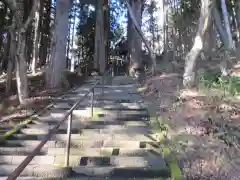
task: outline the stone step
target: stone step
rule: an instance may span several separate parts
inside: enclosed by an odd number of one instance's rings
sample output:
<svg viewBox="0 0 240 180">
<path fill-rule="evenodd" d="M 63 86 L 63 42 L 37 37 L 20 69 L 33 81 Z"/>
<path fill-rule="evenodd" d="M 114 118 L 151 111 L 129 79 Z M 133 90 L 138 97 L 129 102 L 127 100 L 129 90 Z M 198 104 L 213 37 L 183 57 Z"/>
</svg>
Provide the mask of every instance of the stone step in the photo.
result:
<svg viewBox="0 0 240 180">
<path fill-rule="evenodd" d="M 152 153 L 152 154 L 157 153 L 154 148 L 131 149 L 127 148 L 87 148 L 83 149 L 77 148 L 72 148 L 70 149 L 70 153 L 71 155 L 90 156 L 145 156 Z M 0 147 L 0 155 L 30 155 L 34 149 L 34 147 L 14 147 L 16 148 L 8 147 Z M 64 155 L 67 149 L 63 148 L 51 148 L 43 147 L 38 154 L 39 155 Z"/>
<path fill-rule="evenodd" d="M 73 170 L 75 173 L 76 178 L 77 176 L 81 175 L 84 177 L 88 176 L 89 177 L 96 177 L 96 179 L 105 177 L 107 179 L 116 178 L 116 177 L 120 178 L 120 177 L 124 180 L 129 177 L 131 180 L 138 179 L 136 180 L 141 179 L 146 177 L 150 178 L 154 178 L 155 180 L 159 180 L 159 177 L 164 178 L 169 178 L 171 175 L 169 170 L 166 166 L 162 165 L 164 166 L 148 167 L 150 168 L 144 167 L 114 167 L 116 166 L 108 167 L 82 167 L 74 167 Z"/>
<path fill-rule="evenodd" d="M 0 126 L 0 130 L 9 130 L 13 128 L 12 125 L 8 124 L 1 124 Z"/>
<path fill-rule="evenodd" d="M 119 140 L 123 141 L 124 140 L 137 141 L 141 141 L 148 142 L 157 141 L 158 137 L 157 134 L 151 133 L 153 134 L 134 134 L 130 135 L 126 134 L 112 134 L 96 133 L 92 133 L 90 130 L 88 133 L 86 132 L 83 134 L 77 133 L 79 134 L 71 134 L 71 140 L 86 140 L 91 141 L 92 139 L 97 140 L 111 140 L 109 139 L 115 140 Z M 7 139 L 10 140 L 43 140 L 46 138 L 46 134 L 36 134 L 38 135 L 32 134 L 13 134 L 12 136 Z M 67 134 L 53 134 L 53 137 L 52 135 L 51 140 L 59 140 L 66 141 L 67 139 Z"/>
<path fill-rule="evenodd" d="M 46 134 L 45 135 L 49 133 L 50 129 L 49 127 L 49 129 L 45 128 L 38 128 L 40 129 L 32 128 L 24 128 L 20 129 L 20 132 L 24 134 L 31 135 L 42 135 Z M 86 129 L 72 128 L 71 131 L 72 134 L 82 134 L 86 132 L 87 133 L 91 132 L 92 133 L 100 133 L 100 129 Z M 68 129 L 58 129 L 56 133 L 59 134 L 66 134 L 67 130 Z"/>
<path fill-rule="evenodd" d="M 139 134 L 137 133 L 144 134 L 151 133 L 151 132 L 147 126 L 132 126 L 114 125 L 82 125 L 76 126 L 78 125 L 73 125 L 72 128 L 72 132 L 81 132 L 81 129 L 99 129 L 101 133 L 114 133 L 119 134 L 123 133 L 132 134 Z M 26 126 L 29 128 L 22 128 L 20 131 L 25 134 L 45 134 L 49 132 L 54 126 L 55 125 L 37 124 L 31 124 Z M 67 124 L 64 124 L 60 126 L 56 133 L 66 133 L 67 131 Z"/>
<path fill-rule="evenodd" d="M 46 165 L 30 165 L 26 166 L 26 167 L 19 176 L 20 177 L 27 177 L 25 176 L 32 177 L 44 177 L 44 179 L 53 177 L 54 178 L 62 178 L 66 179 L 63 177 L 69 176 L 72 170 L 70 168 L 58 167 L 57 167 L 53 165 L 48 165 L 44 164 Z M 9 176 L 18 166 L 18 164 L 16 165 L 1 164 L 0 167 L 0 176 Z"/>
<path fill-rule="evenodd" d="M 59 102 L 61 103 L 57 103 L 53 105 L 53 108 L 58 109 L 67 110 L 71 108 L 74 104 L 75 103 L 69 102 L 64 102 L 66 103 L 62 102 L 63 103 Z"/>
<path fill-rule="evenodd" d="M 125 102 L 123 101 L 128 102 L 133 102 L 137 100 L 138 98 L 139 100 L 138 95 L 131 95 L 124 93 L 118 94 L 116 93 L 115 95 L 111 93 L 111 95 L 104 95 L 104 97 L 102 97 L 96 98 L 100 101 L 118 101 Z"/>
<path fill-rule="evenodd" d="M 133 102 L 118 102 L 120 103 L 116 103 L 103 106 L 102 108 L 108 110 L 112 110 L 127 111 L 146 111 L 146 108 L 142 107 L 139 103 Z"/>
<path fill-rule="evenodd" d="M 1 130 L 0 128 L 0 135 L 6 134 L 5 133 L 9 130 Z"/>
<path fill-rule="evenodd" d="M 83 180 L 132 180 L 136 178 L 132 177 L 122 177 L 124 178 L 118 177 L 87 177 L 75 175 L 75 176 L 70 177 L 66 178 L 63 179 L 68 180 L 80 180 L 78 179 Z M 15 180 L 46 180 L 46 178 L 30 177 L 20 177 Z M 145 177 L 141 178 L 137 178 L 137 180 L 156 180 L 156 178 L 146 178 L 148 177 L 144 178 Z M 158 177 L 157 180 L 171 180 L 171 178 L 164 178 Z M 7 178 L 7 176 L 2 176 L 1 178 L 0 176 L 0 180 L 6 180 Z M 51 180 L 59 180 L 59 178 L 51 178 Z"/>
<path fill-rule="evenodd" d="M 72 121 L 73 126 L 78 125 L 82 125 L 83 123 L 88 126 L 91 125 L 116 125 L 133 126 L 148 126 L 149 124 L 148 122 L 144 121 L 134 121 L 130 119 L 127 121 L 123 121 L 116 119 L 113 120 L 112 118 L 101 118 L 98 120 L 94 121 L 88 120 L 82 121 L 78 119 L 74 120 L 73 118 L 73 123 Z M 35 120 L 34 123 L 35 124 L 52 125 L 54 125 L 60 122 L 57 120 L 48 119 L 43 121 L 39 120 Z M 65 127 L 67 124 L 67 122 L 62 123 L 66 125 L 64 125 Z"/>
<path fill-rule="evenodd" d="M 102 166 L 107 167 L 105 166 L 124 167 L 132 168 L 135 167 L 149 168 L 162 167 L 167 168 L 166 165 L 167 167 L 165 160 L 160 156 L 149 154 L 145 155 L 147 156 L 88 156 L 70 155 L 69 158 L 69 166 L 73 167 L 80 166 Z M 65 155 L 37 155 L 39 156 L 35 156 L 29 164 L 36 165 L 42 165 L 40 164 L 49 165 L 64 165 L 65 161 Z M 1 155 L 0 158 L 0 164 L 12 164 L 12 165 L 16 164 L 16 165 L 21 163 L 27 156 L 15 155 Z"/>
<path fill-rule="evenodd" d="M 130 117 L 125 116 L 125 117 L 120 113 L 116 114 L 122 116 L 120 117 L 108 115 L 100 115 L 98 119 L 96 120 L 91 120 L 91 118 L 77 117 L 78 118 L 73 117 L 72 122 L 78 124 L 78 123 L 83 124 L 81 123 L 90 124 L 97 124 L 112 125 L 116 124 L 121 125 L 135 125 L 139 124 L 140 125 L 147 124 L 148 122 L 148 116 L 141 116 L 143 115 L 137 116 L 138 115 L 132 116 L 128 116 Z M 49 116 L 43 116 L 34 119 L 34 124 L 55 124 L 59 123 L 62 119 L 58 118 L 59 119 L 52 118 Z M 63 123 L 67 124 L 67 118 Z"/>
<path fill-rule="evenodd" d="M 71 148 L 103 148 L 101 147 L 110 148 L 126 148 L 130 149 L 147 148 L 158 147 L 156 142 L 147 142 L 133 141 L 129 141 L 123 140 L 125 141 L 113 140 L 107 140 L 101 141 L 95 140 L 93 139 L 92 141 L 86 140 L 72 140 L 71 143 Z M 37 140 L 8 140 L 1 146 L 8 147 L 24 147 L 22 146 L 29 147 L 34 147 L 36 146 L 41 142 Z M 44 147 L 59 148 L 65 148 L 66 146 L 66 142 L 58 140 L 55 141 L 51 140 L 52 141 L 48 141 L 44 146 Z"/>
<path fill-rule="evenodd" d="M 133 115 L 146 116 L 147 115 L 147 111 L 144 109 L 139 110 L 123 109 L 123 110 L 115 108 L 111 109 L 110 106 L 108 110 L 107 108 L 109 107 L 104 108 L 106 109 L 102 108 L 103 109 L 100 113 L 99 111 L 98 114 L 103 115 L 111 115 L 117 111 L 120 111 L 121 113 L 122 114 L 129 115 Z M 89 104 L 85 105 L 85 108 L 78 108 L 75 110 L 73 110 L 73 118 L 90 117 L 90 102 Z M 50 116 L 57 119 L 58 118 L 63 118 L 67 111 L 65 109 L 65 111 L 61 109 L 54 109 L 52 110 L 51 111 Z M 89 105 L 89 107 L 87 108 L 86 107 L 88 105 Z"/>
<path fill-rule="evenodd" d="M 70 179 L 77 179 L 90 180 L 95 177 L 96 178 L 92 180 L 101 180 L 105 179 L 119 178 L 116 180 L 124 180 L 127 178 L 131 179 L 136 179 L 143 180 L 146 178 L 150 178 L 159 179 L 159 176 L 165 180 L 171 176 L 170 172 L 166 166 L 146 168 L 138 167 L 133 167 L 131 168 L 127 167 L 123 167 L 107 166 L 109 167 L 81 166 L 75 167 L 70 170 L 70 168 L 66 168 L 52 165 L 28 165 L 22 172 L 19 177 L 41 177 L 44 179 L 48 178 L 51 179 L 69 179 L 65 177 L 71 175 Z M 0 165 L 0 176 L 6 176 L 11 175 L 12 171 L 16 169 L 18 165 L 9 165 L 3 164 L 5 165 Z"/>
</svg>

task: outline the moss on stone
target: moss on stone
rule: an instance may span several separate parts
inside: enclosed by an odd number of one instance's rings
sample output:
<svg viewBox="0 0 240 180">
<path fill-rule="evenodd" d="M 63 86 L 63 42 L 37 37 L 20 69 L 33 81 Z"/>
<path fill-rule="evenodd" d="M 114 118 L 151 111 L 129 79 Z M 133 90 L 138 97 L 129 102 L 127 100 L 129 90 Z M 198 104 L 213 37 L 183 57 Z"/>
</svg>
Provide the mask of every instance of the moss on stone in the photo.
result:
<svg viewBox="0 0 240 180">
<path fill-rule="evenodd" d="M 32 120 L 31 119 L 27 119 L 23 121 L 16 126 L 12 129 L 4 133 L 3 138 L 7 139 L 9 137 L 16 133 L 22 128 L 26 125 L 32 122 Z"/>
<path fill-rule="evenodd" d="M 99 116 L 104 113 L 105 110 L 101 108 L 93 108 L 93 117 L 91 118 L 94 122 L 95 121 L 99 120 L 100 117 Z"/>
<path fill-rule="evenodd" d="M 107 156 L 111 156 L 112 154 L 113 148 L 104 148 L 100 150 L 100 155 Z"/>
<path fill-rule="evenodd" d="M 168 147 L 165 147 L 162 149 L 163 155 L 164 156 L 166 160 L 171 173 L 171 176 L 172 180 L 183 180 L 183 175 L 181 170 L 178 164 L 177 158 L 175 156 L 170 150 Z"/>
<path fill-rule="evenodd" d="M 147 89 L 147 87 L 139 87 L 138 89 L 137 87 L 137 92 L 142 93 L 146 91 Z"/>
</svg>

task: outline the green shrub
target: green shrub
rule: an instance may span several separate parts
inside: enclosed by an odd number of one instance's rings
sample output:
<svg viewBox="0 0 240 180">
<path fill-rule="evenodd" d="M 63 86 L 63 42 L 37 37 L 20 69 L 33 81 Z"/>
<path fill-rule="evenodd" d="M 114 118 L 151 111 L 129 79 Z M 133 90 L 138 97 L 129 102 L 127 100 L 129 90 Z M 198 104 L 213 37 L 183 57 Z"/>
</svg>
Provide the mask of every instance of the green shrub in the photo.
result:
<svg viewBox="0 0 240 180">
<path fill-rule="evenodd" d="M 200 78 L 200 83 L 204 85 L 204 87 L 206 87 L 212 89 L 217 89 L 228 93 L 234 96 L 240 94 L 240 77 L 234 76 L 223 77 L 221 76 L 221 72 L 213 71 L 206 71 Z"/>
</svg>

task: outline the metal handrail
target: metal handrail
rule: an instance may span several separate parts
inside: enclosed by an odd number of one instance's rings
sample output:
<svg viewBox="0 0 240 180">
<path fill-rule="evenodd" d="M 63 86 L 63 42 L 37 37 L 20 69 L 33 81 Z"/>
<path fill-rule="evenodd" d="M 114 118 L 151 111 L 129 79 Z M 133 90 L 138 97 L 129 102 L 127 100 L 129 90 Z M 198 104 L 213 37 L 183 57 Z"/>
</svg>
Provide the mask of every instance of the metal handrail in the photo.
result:
<svg viewBox="0 0 240 180">
<path fill-rule="evenodd" d="M 6 180 L 15 180 L 21 173 L 32 160 L 40 151 L 43 146 L 50 140 L 52 136 L 58 129 L 62 124 L 64 122 L 68 119 L 67 136 L 66 150 L 65 157 L 65 166 L 68 167 L 69 165 L 69 158 L 70 150 L 71 138 L 72 118 L 72 113 L 89 94 L 92 93 L 91 98 L 91 115 L 93 118 L 94 98 L 94 89 L 97 88 L 97 85 L 102 84 L 101 89 L 102 87 L 102 93 L 104 93 L 105 83 L 105 79 L 104 79 L 109 73 L 111 77 L 113 69 L 111 66 L 108 71 L 104 73 L 100 80 L 97 80 L 94 84 L 84 95 L 84 96 L 79 99 L 64 115 L 61 121 L 53 127 L 50 131 L 46 136 L 45 139 L 40 142 L 31 153 L 31 154 L 27 156 L 15 170 L 10 174 Z"/>
</svg>

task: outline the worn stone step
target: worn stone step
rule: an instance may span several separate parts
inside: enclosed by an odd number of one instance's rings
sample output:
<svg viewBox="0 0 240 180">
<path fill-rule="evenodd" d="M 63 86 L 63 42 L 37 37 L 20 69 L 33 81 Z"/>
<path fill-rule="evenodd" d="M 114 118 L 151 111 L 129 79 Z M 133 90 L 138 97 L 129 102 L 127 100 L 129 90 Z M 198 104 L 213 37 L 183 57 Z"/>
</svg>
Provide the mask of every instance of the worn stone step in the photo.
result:
<svg viewBox="0 0 240 180">
<path fill-rule="evenodd" d="M 131 115 L 146 116 L 148 115 L 146 110 L 144 109 L 139 109 L 141 110 L 136 109 L 116 108 L 110 108 L 110 106 L 102 107 L 102 104 L 101 107 L 102 110 L 97 113 L 101 116 L 104 115 L 122 115 L 120 114 Z M 73 116 L 74 118 L 88 117 L 89 117 L 91 110 L 90 112 L 90 108 L 85 108 L 87 109 L 77 109 L 73 111 Z M 63 115 L 63 112 L 55 112 L 50 114 L 52 115 L 50 116 L 59 117 Z"/>
<path fill-rule="evenodd" d="M 58 109 L 68 110 L 69 109 L 74 105 L 72 102 L 64 102 L 66 103 L 62 102 L 63 103 L 60 102 L 55 104 L 54 103 L 53 108 Z"/>
<path fill-rule="evenodd" d="M 59 98 L 58 98 L 54 100 L 55 105 L 53 105 L 52 108 L 56 108 L 58 106 L 54 106 L 57 104 L 69 104 L 70 106 L 74 105 L 77 101 L 77 99 L 73 100 L 72 99 L 68 99 L 66 95 L 65 97 Z"/>
<path fill-rule="evenodd" d="M 82 121 L 78 119 L 73 119 L 72 125 L 84 124 L 89 126 L 90 125 L 117 125 L 134 126 L 148 126 L 149 124 L 149 122 L 143 121 L 134 121 L 130 119 L 127 121 L 122 121 L 117 119 L 109 118 L 100 118 L 99 120 L 93 121 L 87 119 Z M 37 124 L 51 125 L 55 125 L 55 124 L 59 123 L 59 121 L 50 119 L 48 119 L 43 121 L 39 120 L 35 120 L 34 123 Z M 67 122 L 64 122 L 64 123 L 66 127 Z"/>
<path fill-rule="evenodd" d="M 117 110 L 121 112 L 121 114 L 128 115 L 134 115 L 143 116 L 147 116 L 147 112 L 144 108 L 144 110 L 134 110 L 128 109 L 124 110 L 118 109 L 103 109 L 102 107 L 102 111 L 100 111 L 96 114 L 103 115 L 115 115 Z M 80 118 L 85 117 L 90 118 L 91 113 L 90 109 L 90 102 L 86 104 L 85 103 L 85 108 L 78 108 L 74 110 L 73 111 L 73 118 Z M 59 118 L 63 118 L 65 115 L 67 111 L 66 110 L 58 109 L 53 109 L 52 111 L 51 109 L 50 117 L 58 119 Z M 86 106 L 89 106 L 89 107 L 86 108 Z"/>
<path fill-rule="evenodd" d="M 72 167 L 81 166 L 109 166 L 130 168 L 133 167 L 151 168 L 158 167 L 167 168 L 166 162 L 165 161 L 161 156 L 151 155 L 150 154 L 146 156 L 134 156 L 136 157 L 128 156 L 101 156 L 97 156 L 93 157 L 87 156 L 75 156 L 71 155 L 69 160 Z M 54 160 L 55 165 L 56 164 L 64 164 L 65 161 L 64 156 L 56 156 Z"/>
<path fill-rule="evenodd" d="M 116 140 L 123 140 L 140 141 L 149 142 L 153 141 L 157 141 L 158 137 L 158 135 L 153 133 L 151 134 L 134 134 L 130 135 L 126 134 L 112 134 L 112 135 L 101 133 L 92 133 L 90 130 L 89 132 L 85 132 L 85 134 L 79 134 L 81 133 L 75 134 L 71 134 L 71 140 L 86 140 L 91 141 L 92 139 L 97 140 L 105 140 L 109 139 Z M 46 138 L 46 134 L 36 134 L 38 135 L 32 134 L 13 134 L 12 136 L 7 139 L 10 140 L 42 140 Z M 66 141 L 67 139 L 67 134 L 53 134 L 53 137 L 52 135 L 51 140 L 59 140 Z"/>
<path fill-rule="evenodd" d="M 0 130 L 9 130 L 13 128 L 13 126 L 9 124 L 1 124 L 0 126 Z"/>
<path fill-rule="evenodd" d="M 100 129 L 100 132 L 107 133 L 114 133 L 118 134 L 122 133 L 133 134 L 139 134 L 137 133 L 144 134 L 151 133 L 149 127 L 145 126 L 136 126 L 112 125 L 86 125 L 82 124 L 81 126 L 79 123 L 79 126 L 75 124 L 72 128 L 72 132 L 81 132 L 81 129 Z M 31 124 L 26 126 L 29 128 L 22 128 L 20 131 L 25 134 L 45 134 L 49 132 L 54 126 L 55 125 L 36 124 Z M 67 131 L 67 124 L 62 124 L 57 131 L 57 133 L 66 133 Z"/>
<path fill-rule="evenodd" d="M 126 148 L 130 149 L 147 148 L 157 147 L 157 143 L 153 142 L 147 142 L 133 141 L 129 141 L 109 140 L 103 140 L 105 141 L 99 140 L 101 141 L 92 139 L 94 140 L 91 141 L 87 140 L 72 140 L 71 143 L 71 148 L 100 148 L 104 147 L 111 148 Z M 41 142 L 37 140 L 8 140 L 1 146 L 8 147 L 21 147 L 25 146 L 26 147 L 31 147 L 36 146 Z M 51 140 L 52 141 L 48 141 L 44 146 L 44 147 L 61 148 L 65 148 L 66 146 L 66 142 L 58 140 L 55 141 Z"/>
<path fill-rule="evenodd" d="M 20 129 L 20 132 L 24 134 L 35 135 L 41 135 L 48 134 L 50 130 L 50 128 L 38 128 L 40 129 L 32 128 L 24 128 Z M 71 131 L 71 133 L 76 134 L 82 134 L 86 132 L 96 133 L 100 133 L 100 129 L 84 129 L 76 128 L 72 128 Z M 56 133 L 59 134 L 66 134 L 67 130 L 68 129 L 58 129 Z"/>
<path fill-rule="evenodd" d="M 104 177 L 108 179 L 119 177 L 117 178 L 123 178 L 125 180 L 126 178 L 137 179 L 141 179 L 145 177 L 157 179 L 159 180 L 159 177 L 164 178 L 169 178 L 171 175 L 169 169 L 165 166 L 149 167 L 151 168 L 143 167 L 113 167 L 115 166 L 109 167 L 86 167 L 80 166 L 82 167 L 74 167 L 73 170 L 76 173 L 75 176 L 79 176 L 79 175 L 83 176 L 98 177 L 96 178 L 103 177 Z"/>
<path fill-rule="evenodd" d="M 146 108 L 142 107 L 139 103 L 131 102 L 126 102 L 128 103 L 121 102 L 123 103 L 117 103 L 109 105 L 107 105 L 103 106 L 103 109 L 110 110 L 128 111 L 146 111 Z"/>
<path fill-rule="evenodd" d="M 19 176 L 20 177 L 27 177 L 25 176 L 34 177 L 44 177 L 44 179 L 49 178 L 64 178 L 69 177 L 72 171 L 70 168 L 61 167 L 57 167 L 53 165 L 31 165 L 31 164 L 27 166 L 26 167 Z M 13 165 L 5 164 L 1 164 L 0 167 L 0 176 L 7 176 L 11 174 L 18 166 L 20 164 Z"/>
<path fill-rule="evenodd" d="M 10 130 L 1 130 L 0 128 L 0 135 L 2 135 L 6 133 L 6 132 Z"/>
<path fill-rule="evenodd" d="M 65 178 L 65 180 L 132 180 L 136 178 L 133 177 L 122 177 L 124 178 L 118 177 L 87 177 L 76 175 L 74 177 L 74 175 L 71 177 Z M 30 177 L 20 177 L 15 180 L 46 180 L 46 178 Z M 144 178 L 137 178 L 137 180 L 156 180 L 156 178 L 152 177 L 154 178 L 149 178 L 145 177 L 147 178 L 142 177 Z M 158 177 L 157 180 L 171 180 L 171 178 L 164 178 Z M 2 176 L 1 178 L 0 176 L 0 180 L 6 180 L 7 178 L 7 176 Z M 59 180 L 59 178 L 51 178 L 51 180 Z"/>
<path fill-rule="evenodd" d="M 131 149 L 127 148 L 86 148 L 82 149 L 78 148 L 71 148 L 70 150 L 70 154 L 72 155 L 91 156 L 145 156 L 152 153 L 154 154 L 157 151 L 153 148 Z M 8 147 L 0 147 L 0 155 L 27 155 L 31 154 L 34 149 L 34 147 L 14 147 L 16 148 Z M 37 155 L 64 155 L 67 149 L 63 148 L 51 148 L 43 147 Z"/>
<path fill-rule="evenodd" d="M 111 101 L 119 101 L 123 102 L 123 101 L 131 102 L 138 101 L 136 100 L 140 99 L 138 95 L 131 95 L 124 93 L 115 93 L 117 94 L 110 93 L 112 94 L 108 93 L 110 94 L 103 96 L 105 97 L 99 97 L 98 100 Z"/>
<path fill-rule="evenodd" d="M 167 166 L 165 161 L 161 156 L 151 155 L 153 154 L 148 154 L 145 156 L 92 156 L 88 156 L 70 155 L 69 158 L 69 166 L 73 167 L 80 166 L 106 166 L 123 167 L 134 168 L 132 167 L 153 168 L 157 167 L 168 168 L 165 166 Z M 65 161 L 65 155 L 36 155 L 29 164 L 42 165 L 40 164 L 51 165 L 64 165 Z M 27 156 L 15 155 L 1 155 L 0 158 L 0 164 L 12 164 L 12 165 L 16 164 L 16 165 L 21 163 Z"/>
<path fill-rule="evenodd" d="M 165 180 L 171 176 L 169 170 L 165 167 L 139 168 L 133 167 L 135 168 L 117 167 L 113 166 L 107 167 L 91 167 L 83 166 L 75 167 L 71 169 L 62 167 L 52 165 L 48 165 L 28 165 L 22 172 L 19 177 L 35 177 L 44 179 L 48 178 L 53 179 L 55 178 L 58 179 L 60 178 L 68 180 L 67 176 L 71 175 L 70 179 L 74 180 L 76 179 L 91 180 L 93 177 L 93 180 L 107 180 L 105 179 L 112 180 L 125 180 L 128 178 L 131 180 L 133 179 L 146 180 L 145 178 L 150 178 L 159 179 L 159 176 Z M 9 165 L 5 164 L 0 166 L 0 176 L 6 176 L 11 175 L 12 171 L 16 169 L 18 165 Z"/>
</svg>

